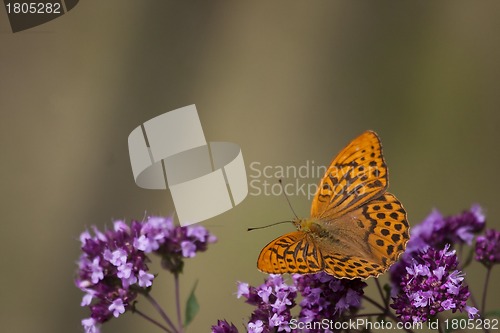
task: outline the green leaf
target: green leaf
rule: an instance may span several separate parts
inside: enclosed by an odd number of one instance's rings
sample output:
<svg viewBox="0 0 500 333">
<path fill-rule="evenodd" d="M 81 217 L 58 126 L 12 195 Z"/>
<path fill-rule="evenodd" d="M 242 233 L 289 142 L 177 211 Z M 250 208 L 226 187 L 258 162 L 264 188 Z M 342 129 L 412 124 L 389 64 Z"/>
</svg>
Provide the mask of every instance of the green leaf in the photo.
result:
<svg viewBox="0 0 500 333">
<path fill-rule="evenodd" d="M 185 321 L 184 325 L 185 327 L 189 325 L 192 321 L 198 312 L 200 307 L 196 297 L 195 295 L 195 291 L 198 281 L 196 281 L 193 287 L 186 303 L 185 317 Z"/>
<path fill-rule="evenodd" d="M 385 291 L 384 301 L 384 305 L 388 308 L 389 303 L 391 299 L 391 290 L 392 290 L 391 286 L 387 283 L 386 282 L 383 286 L 383 290 Z"/>
</svg>

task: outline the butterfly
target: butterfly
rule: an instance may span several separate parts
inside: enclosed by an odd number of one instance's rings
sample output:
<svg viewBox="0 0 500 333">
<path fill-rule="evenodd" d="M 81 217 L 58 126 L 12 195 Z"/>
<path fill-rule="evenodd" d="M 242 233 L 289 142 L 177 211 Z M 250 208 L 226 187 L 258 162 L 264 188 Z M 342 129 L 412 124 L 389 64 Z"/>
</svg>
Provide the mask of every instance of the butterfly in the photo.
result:
<svg viewBox="0 0 500 333">
<path fill-rule="evenodd" d="M 293 222 L 297 229 L 274 240 L 262 249 L 256 265 L 260 271 L 271 274 L 294 273 L 308 274 L 323 271 L 337 278 L 347 279 L 377 277 L 391 266 L 405 250 L 409 237 L 409 225 L 406 212 L 401 203 L 394 195 L 386 191 L 388 187 L 388 170 L 383 156 L 381 143 L 377 134 L 372 131 L 366 131 L 350 143 L 334 158 L 321 181 L 312 202 L 310 218 L 301 219 L 297 218 Z"/>
</svg>

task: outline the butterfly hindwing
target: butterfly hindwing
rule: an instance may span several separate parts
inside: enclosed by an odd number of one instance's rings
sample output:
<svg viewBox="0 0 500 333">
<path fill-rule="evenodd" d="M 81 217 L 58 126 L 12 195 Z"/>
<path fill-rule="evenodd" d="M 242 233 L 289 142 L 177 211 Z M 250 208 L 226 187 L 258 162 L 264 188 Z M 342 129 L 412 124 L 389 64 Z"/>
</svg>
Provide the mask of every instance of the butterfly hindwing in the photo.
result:
<svg viewBox="0 0 500 333">
<path fill-rule="evenodd" d="M 400 254 L 404 252 L 409 236 L 409 226 L 404 208 L 397 198 L 388 192 L 384 195 L 367 203 L 361 207 L 335 220 L 324 220 L 320 222 L 325 233 L 330 235 L 328 239 L 322 238 L 316 242 L 322 253 L 325 264 L 325 272 L 340 278 L 347 278 L 377 276 L 387 270 L 398 258 Z"/>
<path fill-rule="evenodd" d="M 392 193 L 385 193 L 384 195 L 371 201 L 355 212 L 357 219 L 359 225 L 363 224 L 366 231 L 365 237 L 367 242 L 370 246 L 373 254 L 377 257 L 379 262 L 386 268 L 393 264 L 406 249 L 406 245 L 409 239 L 409 226 L 406 212 L 401 203 Z"/>
<path fill-rule="evenodd" d="M 362 205 L 370 200 L 379 196 L 386 191 L 388 184 L 388 176 L 386 164 L 383 157 L 381 143 L 376 133 L 372 131 L 367 131 L 355 139 L 336 156 L 329 167 L 319 185 L 318 189 L 312 202 L 311 211 L 311 217 L 327 217 L 336 218 Z"/>
<path fill-rule="evenodd" d="M 266 273 L 274 274 L 291 273 L 313 273 L 323 270 L 323 261 L 321 253 L 310 236 L 305 233 L 300 231 L 296 231 L 284 235 L 270 242 L 260 253 L 257 264 L 258 269 Z"/>
<path fill-rule="evenodd" d="M 345 278 L 349 279 L 360 278 L 365 279 L 372 276 L 378 276 L 386 270 L 383 266 L 373 261 L 355 256 L 347 255 L 337 255 L 333 254 L 324 256 L 325 267 L 324 271 L 328 274 L 336 277 L 337 278 Z"/>
</svg>

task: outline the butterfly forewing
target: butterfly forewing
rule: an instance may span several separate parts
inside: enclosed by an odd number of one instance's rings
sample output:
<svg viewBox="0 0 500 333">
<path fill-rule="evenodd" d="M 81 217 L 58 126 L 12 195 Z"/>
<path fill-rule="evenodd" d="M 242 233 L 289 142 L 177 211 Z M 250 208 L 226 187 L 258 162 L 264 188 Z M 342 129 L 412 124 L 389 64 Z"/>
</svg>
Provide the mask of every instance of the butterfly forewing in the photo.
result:
<svg viewBox="0 0 500 333">
<path fill-rule="evenodd" d="M 355 208 L 359 207 L 370 200 L 384 193 L 388 185 L 388 179 L 387 168 L 382 153 L 382 149 L 380 141 L 377 135 L 371 131 L 367 131 L 355 139 L 337 155 L 332 162 L 320 183 L 312 203 L 311 210 L 311 217 L 325 217 L 336 218 Z"/>
<path fill-rule="evenodd" d="M 260 253 L 257 264 L 258 269 L 266 273 L 274 274 L 291 273 L 312 273 L 317 272 L 323 269 L 323 263 L 322 256 L 318 248 L 308 234 L 298 231 L 287 234 L 276 239 L 267 245 Z"/>
</svg>

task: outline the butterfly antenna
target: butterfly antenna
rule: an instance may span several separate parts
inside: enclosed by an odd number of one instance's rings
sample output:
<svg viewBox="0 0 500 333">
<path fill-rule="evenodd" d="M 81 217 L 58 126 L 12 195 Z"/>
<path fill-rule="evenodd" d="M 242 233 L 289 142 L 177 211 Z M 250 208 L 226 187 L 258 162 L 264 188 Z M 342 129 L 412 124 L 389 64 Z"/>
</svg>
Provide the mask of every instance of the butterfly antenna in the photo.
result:
<svg viewBox="0 0 500 333">
<path fill-rule="evenodd" d="M 268 225 L 260 227 L 248 228 L 247 231 L 257 230 L 258 229 L 262 229 L 273 226 L 284 223 L 293 223 L 293 221 L 288 220 L 286 221 L 282 221 L 278 222 Z"/>
<path fill-rule="evenodd" d="M 282 179 L 279 179 L 279 183 L 280 183 L 282 189 L 282 193 L 283 193 L 285 197 L 292 212 L 296 218 L 296 219 L 300 219 L 299 218 L 295 212 L 286 193 L 285 189 L 282 182 Z"/>
</svg>

